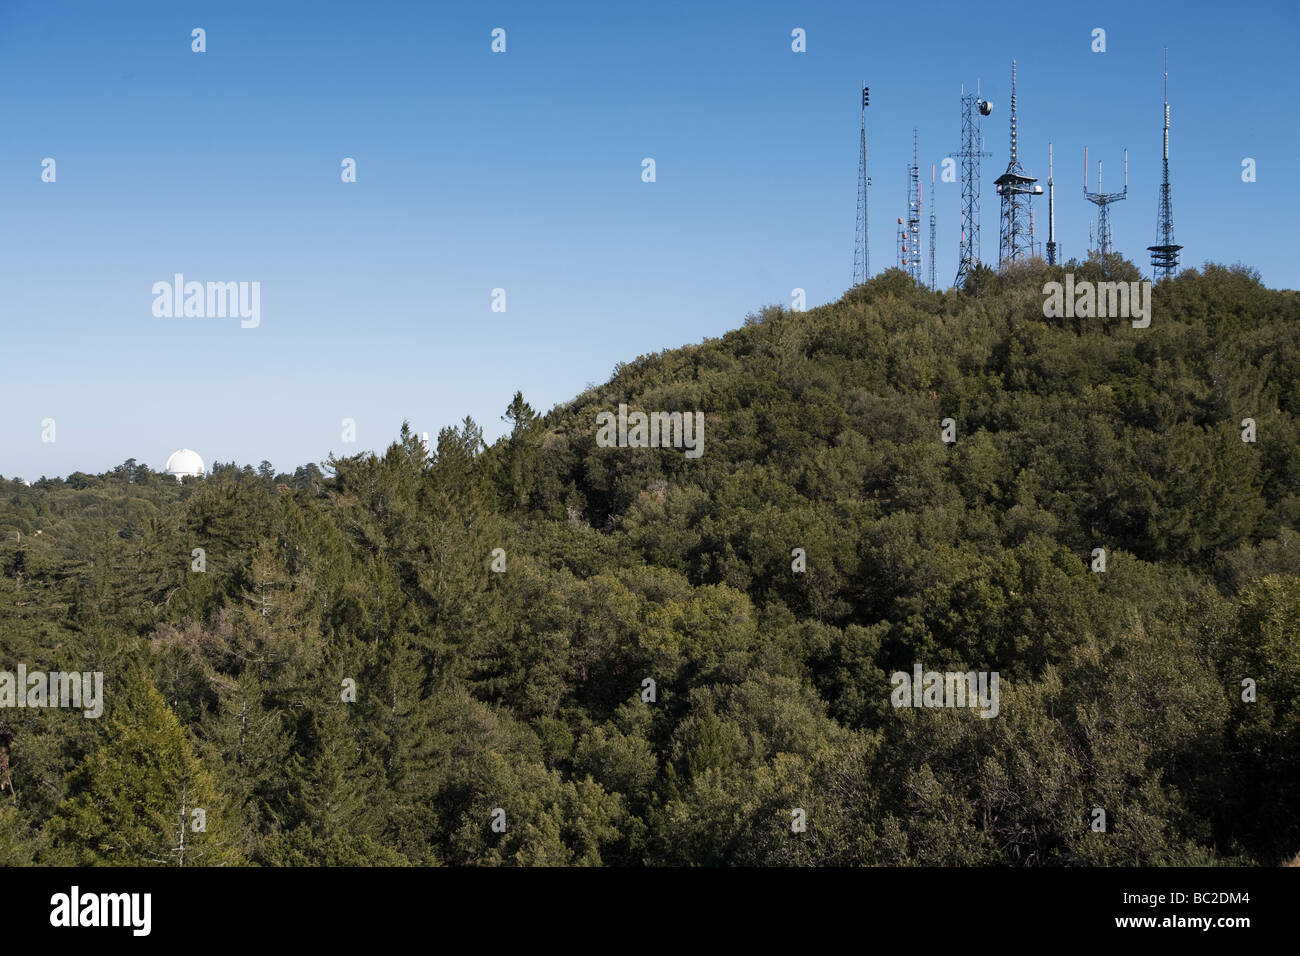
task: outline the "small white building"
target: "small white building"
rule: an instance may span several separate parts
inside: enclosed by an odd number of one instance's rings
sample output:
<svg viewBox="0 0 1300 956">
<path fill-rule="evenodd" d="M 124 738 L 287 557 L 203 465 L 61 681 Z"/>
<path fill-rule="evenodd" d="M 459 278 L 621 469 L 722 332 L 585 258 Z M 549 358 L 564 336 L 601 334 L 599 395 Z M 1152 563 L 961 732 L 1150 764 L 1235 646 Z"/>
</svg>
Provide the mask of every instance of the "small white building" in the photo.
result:
<svg viewBox="0 0 1300 956">
<path fill-rule="evenodd" d="M 174 452 L 167 460 L 164 470 L 175 477 L 177 481 L 181 481 L 184 477 L 202 477 L 205 473 L 205 466 L 201 457 L 193 451 L 188 449 L 181 449 Z"/>
</svg>

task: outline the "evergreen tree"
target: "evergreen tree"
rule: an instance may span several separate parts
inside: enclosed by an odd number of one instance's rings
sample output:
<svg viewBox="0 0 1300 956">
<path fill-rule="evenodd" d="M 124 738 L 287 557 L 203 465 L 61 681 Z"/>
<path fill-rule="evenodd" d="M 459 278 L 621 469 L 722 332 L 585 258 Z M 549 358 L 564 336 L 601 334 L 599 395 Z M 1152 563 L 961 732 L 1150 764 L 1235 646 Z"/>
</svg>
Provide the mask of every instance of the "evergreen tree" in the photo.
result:
<svg viewBox="0 0 1300 956">
<path fill-rule="evenodd" d="M 197 758 L 188 735 L 143 671 L 131 670 L 109 702 L 103 742 L 71 776 L 68 795 L 49 823 L 50 861 L 76 865 L 227 865 L 242 862 L 236 824 L 226 813 L 226 799 Z"/>
</svg>

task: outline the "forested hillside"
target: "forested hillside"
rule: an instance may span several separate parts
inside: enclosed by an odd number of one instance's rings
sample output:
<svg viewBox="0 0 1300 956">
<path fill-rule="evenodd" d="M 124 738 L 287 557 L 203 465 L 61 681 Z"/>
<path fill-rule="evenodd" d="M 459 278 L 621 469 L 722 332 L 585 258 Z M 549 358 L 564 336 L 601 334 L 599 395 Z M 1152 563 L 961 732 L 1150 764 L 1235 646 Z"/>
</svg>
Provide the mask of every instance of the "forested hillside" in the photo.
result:
<svg viewBox="0 0 1300 956">
<path fill-rule="evenodd" d="M 538 416 L 519 395 L 505 408 L 510 434 L 487 448 L 474 421 L 443 430 L 428 452 L 406 427 L 383 455 L 339 458 L 289 474 L 229 465 L 182 484 L 131 461 L 105 475 L 0 484 L 0 669 L 103 671 L 106 705 L 98 721 L 66 709 L 0 709 L 0 864 L 873 864 L 1046 865 L 1279 864 L 1300 850 L 1300 295 L 1266 289 L 1249 269 L 1208 266 L 1156 286 L 1149 329 L 1118 319 L 1044 319 L 1043 285 L 1063 272 L 1037 263 L 1005 275 L 979 270 L 965 291 L 927 292 L 893 269 L 829 305 L 799 314 L 771 306 L 722 338 L 636 359 L 568 404 Z M 891 672 L 924 669 L 999 672 L 1000 713 L 891 706 Z M 599 446 L 596 416 L 618 408 L 705 413 L 703 451 Z M 1139 277 L 1118 257 L 1067 265 L 1079 280 Z"/>
</svg>

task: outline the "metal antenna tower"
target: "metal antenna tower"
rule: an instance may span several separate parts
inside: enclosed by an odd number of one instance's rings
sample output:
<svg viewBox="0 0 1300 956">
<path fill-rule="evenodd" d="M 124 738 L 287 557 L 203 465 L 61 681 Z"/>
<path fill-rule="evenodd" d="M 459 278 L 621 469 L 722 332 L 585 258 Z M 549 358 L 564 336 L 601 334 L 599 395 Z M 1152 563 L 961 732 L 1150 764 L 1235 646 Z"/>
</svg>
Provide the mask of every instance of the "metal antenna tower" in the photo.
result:
<svg viewBox="0 0 1300 956">
<path fill-rule="evenodd" d="M 1179 252 L 1183 246 L 1175 244 L 1169 178 L 1169 146 L 1170 112 L 1167 90 L 1167 51 L 1166 47 L 1164 79 L 1163 174 L 1157 218 L 1157 244 L 1149 247 L 1154 279 L 1171 278 L 1176 274 L 1179 263 Z"/>
<path fill-rule="evenodd" d="M 1102 165 L 1099 160 L 1098 181 L 1098 192 L 1090 193 L 1087 189 L 1087 147 L 1085 147 L 1084 176 L 1084 194 L 1086 199 L 1098 206 L 1097 237 L 1100 254 L 1105 255 L 1112 251 L 1112 239 L 1108 208 L 1110 204 L 1127 198 L 1127 150 L 1124 151 L 1124 188 L 1122 192 L 1106 194 L 1102 190 Z"/>
<path fill-rule="evenodd" d="M 980 117 L 990 115 L 993 108 L 992 102 L 981 99 L 977 81 L 977 91 L 968 94 L 963 85 L 961 96 L 962 120 L 961 151 L 951 155 L 961 159 L 961 212 L 959 266 L 954 284 L 957 288 L 962 288 L 970 272 L 980 260 L 980 157 L 992 155 L 983 151 L 982 134 L 980 130 Z"/>
<path fill-rule="evenodd" d="M 908 180 L 909 184 L 908 207 L 904 239 L 902 246 L 901 266 L 919 285 L 922 279 L 920 228 L 922 205 L 922 196 L 919 178 L 919 156 L 917 131 L 914 127 L 914 161 L 908 168 Z"/>
<path fill-rule="evenodd" d="M 1010 107 L 1010 156 L 1007 170 L 994 182 L 1001 200 L 999 240 L 999 267 L 1033 254 L 1033 230 L 1030 197 L 1041 193 L 1042 189 L 1035 178 L 1027 176 L 1018 159 L 1016 96 L 1016 61 L 1013 59 Z"/>
<path fill-rule="evenodd" d="M 855 251 L 853 285 L 864 283 L 870 274 L 868 224 L 868 189 L 871 181 L 867 173 L 867 158 L 865 114 L 869 99 L 869 88 L 864 85 L 862 89 L 859 178 L 856 217 Z"/>
<path fill-rule="evenodd" d="M 913 227 L 913 247 L 914 277 L 917 283 L 921 285 L 923 276 L 922 259 L 922 244 L 919 231 L 921 219 L 921 210 L 924 204 L 923 193 L 923 183 L 919 182 L 919 171 L 914 162 L 913 171 L 914 178 L 918 179 L 917 207 Z"/>
<path fill-rule="evenodd" d="M 907 271 L 905 265 L 905 254 L 906 240 L 904 219 L 900 217 L 897 221 L 898 225 L 896 240 L 896 266 L 901 269 Z"/>
<path fill-rule="evenodd" d="M 932 290 L 937 289 L 935 256 L 936 244 L 936 220 L 934 187 L 935 183 L 935 167 L 932 163 L 932 189 L 931 210 L 929 224 L 930 228 L 929 241 L 929 285 Z"/>
<path fill-rule="evenodd" d="M 1054 201 L 1053 158 L 1053 146 L 1049 141 L 1049 174 L 1048 187 L 1049 209 L 1049 236 L 1046 249 L 1047 253 L 1047 264 L 1052 265 L 1057 265 L 1058 246 L 1055 240 Z"/>
</svg>

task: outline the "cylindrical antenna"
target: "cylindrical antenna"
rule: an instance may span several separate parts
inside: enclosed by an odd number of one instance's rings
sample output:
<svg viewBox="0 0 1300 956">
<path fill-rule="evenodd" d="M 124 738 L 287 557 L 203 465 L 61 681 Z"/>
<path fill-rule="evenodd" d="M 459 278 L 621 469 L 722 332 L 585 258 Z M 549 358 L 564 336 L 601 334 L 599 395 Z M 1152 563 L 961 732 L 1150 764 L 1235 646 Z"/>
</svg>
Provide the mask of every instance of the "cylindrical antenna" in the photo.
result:
<svg viewBox="0 0 1300 956">
<path fill-rule="evenodd" d="M 1168 100 L 1168 91 L 1167 48 L 1164 49 L 1164 67 L 1163 92 L 1164 103 L 1163 158 L 1167 163 L 1169 156 L 1169 142 L 1170 110 Z"/>
<path fill-rule="evenodd" d="M 1049 177 L 1048 184 L 1049 206 L 1049 249 L 1050 255 L 1054 260 L 1055 252 L 1054 209 L 1054 181 L 1053 172 L 1054 168 L 1053 145 L 1049 141 Z"/>
<path fill-rule="evenodd" d="M 1013 58 L 1010 104 L 1010 162 L 1013 166 L 1017 161 L 1018 152 L 1017 147 L 1016 88 L 1016 62 Z"/>
</svg>

